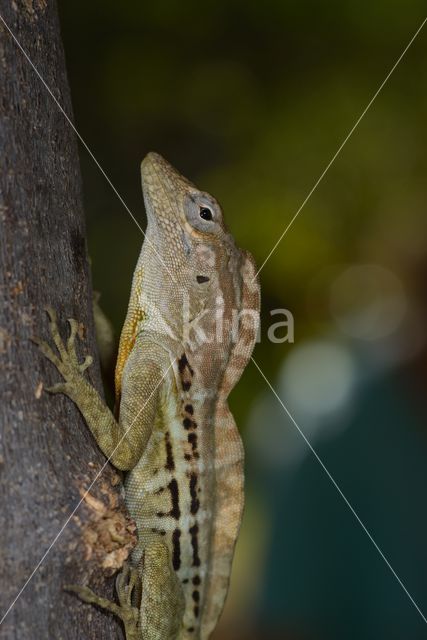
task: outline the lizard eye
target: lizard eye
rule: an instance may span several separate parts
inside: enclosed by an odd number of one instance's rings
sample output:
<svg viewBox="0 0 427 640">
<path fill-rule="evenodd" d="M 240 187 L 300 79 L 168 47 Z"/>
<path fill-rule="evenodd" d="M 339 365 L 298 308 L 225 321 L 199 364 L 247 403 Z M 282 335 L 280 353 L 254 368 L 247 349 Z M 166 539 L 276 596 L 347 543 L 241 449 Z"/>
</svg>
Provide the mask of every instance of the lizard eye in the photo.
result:
<svg viewBox="0 0 427 640">
<path fill-rule="evenodd" d="M 200 207 L 199 214 L 202 219 L 207 220 L 212 220 L 212 211 L 207 207 Z"/>
</svg>

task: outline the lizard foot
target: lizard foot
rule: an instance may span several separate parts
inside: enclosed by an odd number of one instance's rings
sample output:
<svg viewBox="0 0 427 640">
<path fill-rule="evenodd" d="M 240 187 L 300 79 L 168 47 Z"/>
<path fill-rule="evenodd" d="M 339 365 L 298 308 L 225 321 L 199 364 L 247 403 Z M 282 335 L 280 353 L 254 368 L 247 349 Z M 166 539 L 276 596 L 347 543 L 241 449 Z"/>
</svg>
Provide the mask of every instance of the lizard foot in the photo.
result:
<svg viewBox="0 0 427 640">
<path fill-rule="evenodd" d="M 49 317 L 50 332 L 57 350 L 58 354 L 54 352 L 50 345 L 46 342 L 37 338 L 31 340 L 38 346 L 45 357 L 53 363 L 61 374 L 65 381 L 46 388 L 46 391 L 53 393 L 64 393 L 70 395 L 70 391 L 75 387 L 77 382 L 83 378 L 82 373 L 92 364 L 93 358 L 89 355 L 86 356 L 83 362 L 79 364 L 75 346 L 76 338 L 78 334 L 78 322 L 74 319 L 67 319 L 70 326 L 70 333 L 66 343 L 64 343 L 60 335 L 55 311 L 51 307 L 47 307 L 46 310 Z"/>
<path fill-rule="evenodd" d="M 136 569 L 130 567 L 126 562 L 122 571 L 118 576 L 116 580 L 116 587 L 119 603 L 118 604 L 96 594 L 88 587 L 77 585 L 65 585 L 64 590 L 73 592 L 82 600 L 87 603 L 96 605 L 112 613 L 121 619 L 124 625 L 125 630 L 126 640 L 141 640 L 141 634 L 139 628 L 139 607 L 132 604 L 140 597 L 141 580 Z"/>
</svg>

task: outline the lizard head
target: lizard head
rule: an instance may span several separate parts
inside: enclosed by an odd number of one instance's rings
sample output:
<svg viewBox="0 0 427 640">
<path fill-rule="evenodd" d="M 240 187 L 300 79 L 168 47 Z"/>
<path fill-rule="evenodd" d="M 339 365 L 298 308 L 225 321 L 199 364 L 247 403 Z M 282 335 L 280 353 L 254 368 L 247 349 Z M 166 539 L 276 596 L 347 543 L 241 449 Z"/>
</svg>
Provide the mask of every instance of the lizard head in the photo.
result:
<svg viewBox="0 0 427 640">
<path fill-rule="evenodd" d="M 141 177 L 147 220 L 145 238 L 134 274 L 127 317 L 122 331 L 116 376 L 116 392 L 120 394 L 121 375 L 127 359 L 134 345 L 136 337 L 143 327 L 165 335 L 172 335 L 197 348 L 198 358 L 206 360 L 216 376 L 226 360 L 234 310 L 240 308 L 242 295 L 242 279 L 241 266 L 246 254 L 237 248 L 224 222 L 220 205 L 210 194 L 200 190 L 157 153 L 150 152 L 141 163 Z M 216 349 L 204 339 L 213 336 L 216 340 Z"/>
<path fill-rule="evenodd" d="M 141 167 L 142 186 L 148 222 L 147 231 L 147 238 L 156 248 L 168 267 L 186 280 L 192 278 L 196 284 L 205 284 L 223 268 L 229 268 L 229 262 L 238 251 L 224 221 L 221 208 L 213 196 L 200 190 L 157 153 L 149 153 L 142 162 Z M 193 283 L 186 282 L 187 287 Z"/>
<path fill-rule="evenodd" d="M 182 292 L 187 297 L 191 311 L 190 318 L 197 318 L 203 310 L 216 308 L 218 304 L 225 305 L 229 313 L 237 306 L 240 295 L 240 284 L 239 266 L 242 256 L 225 224 L 221 208 L 213 196 L 200 190 L 157 153 L 149 153 L 141 163 L 142 185 L 148 224 L 143 253 L 148 252 L 152 258 L 145 260 L 146 269 L 152 268 L 157 282 L 161 278 L 163 290 L 170 287 L 173 291 L 167 298 L 169 304 L 182 304 Z"/>
</svg>

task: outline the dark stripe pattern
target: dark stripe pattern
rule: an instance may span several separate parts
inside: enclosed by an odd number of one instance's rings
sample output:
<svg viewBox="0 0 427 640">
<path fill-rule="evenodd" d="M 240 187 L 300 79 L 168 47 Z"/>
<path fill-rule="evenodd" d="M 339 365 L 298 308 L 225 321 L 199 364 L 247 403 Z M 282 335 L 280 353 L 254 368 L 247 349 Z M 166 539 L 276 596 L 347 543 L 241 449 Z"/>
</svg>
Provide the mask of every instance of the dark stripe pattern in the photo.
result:
<svg viewBox="0 0 427 640">
<path fill-rule="evenodd" d="M 193 566 L 200 566 L 201 563 L 198 550 L 198 538 L 199 528 L 197 523 L 190 527 L 189 532 L 191 537 L 191 541 L 193 553 Z"/>
<path fill-rule="evenodd" d="M 180 543 L 181 531 L 177 528 L 173 531 L 172 538 L 173 552 L 172 557 L 172 561 L 173 567 L 176 571 L 180 568 L 181 564 L 181 550 Z"/>
</svg>

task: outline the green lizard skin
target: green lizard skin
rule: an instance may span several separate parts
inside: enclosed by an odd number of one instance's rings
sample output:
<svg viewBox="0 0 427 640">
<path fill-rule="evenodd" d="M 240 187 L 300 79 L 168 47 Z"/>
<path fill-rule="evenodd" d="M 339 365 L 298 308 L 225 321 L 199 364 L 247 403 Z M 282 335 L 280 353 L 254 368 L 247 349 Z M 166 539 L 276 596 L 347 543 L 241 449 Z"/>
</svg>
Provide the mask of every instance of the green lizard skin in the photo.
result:
<svg viewBox="0 0 427 640">
<path fill-rule="evenodd" d="M 56 352 L 47 343 L 38 341 L 43 354 L 53 362 L 65 380 L 47 391 L 66 394 L 78 407 L 102 451 L 118 469 L 125 471 L 126 504 L 137 525 L 138 541 L 131 559 L 117 579 L 118 604 L 102 599 L 85 586 L 70 586 L 82 599 L 111 611 L 123 620 L 127 640 L 206 640 L 210 636 L 223 609 L 244 502 L 243 445 L 226 400 L 250 358 L 258 330 L 260 295 L 255 265 L 250 254 L 237 248 L 223 221 L 221 209 L 213 197 L 197 189 L 158 154 L 149 153 L 141 164 L 142 184 L 148 223 L 145 238 L 134 274 L 127 316 L 122 331 L 116 369 L 117 420 L 83 374 L 92 361 L 89 356 L 79 365 L 75 348 L 77 321 L 70 320 L 71 333 L 65 344 L 60 337 L 54 311 L 50 310 L 50 329 Z"/>
</svg>

